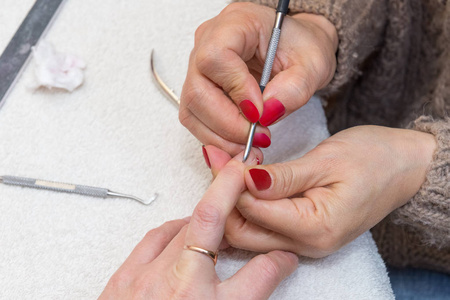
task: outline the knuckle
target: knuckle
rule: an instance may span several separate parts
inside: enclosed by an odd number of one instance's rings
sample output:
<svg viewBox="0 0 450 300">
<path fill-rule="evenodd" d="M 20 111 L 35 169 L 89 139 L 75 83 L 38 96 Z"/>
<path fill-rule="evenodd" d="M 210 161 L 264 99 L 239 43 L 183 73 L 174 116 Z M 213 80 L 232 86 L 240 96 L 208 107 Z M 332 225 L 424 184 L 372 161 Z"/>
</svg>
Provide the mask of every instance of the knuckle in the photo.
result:
<svg viewBox="0 0 450 300">
<path fill-rule="evenodd" d="M 150 297 L 151 298 L 153 294 L 154 296 L 153 282 L 154 282 L 153 278 L 152 278 L 148 276 L 143 276 L 134 282 L 133 287 L 133 298 L 136 299 L 146 299 Z"/>
<path fill-rule="evenodd" d="M 208 45 L 199 48 L 196 53 L 194 58 L 195 64 L 200 72 L 202 73 L 206 73 L 210 70 L 214 70 L 216 63 L 217 56 L 216 51 L 217 53 L 217 48 L 215 45 L 213 40 L 211 40 Z"/>
<path fill-rule="evenodd" d="M 181 97 L 181 102 L 184 109 L 180 109 L 180 114 L 182 113 L 184 114 L 194 110 L 199 104 L 204 97 L 206 97 L 207 91 L 204 85 L 197 80 L 192 79 L 184 85 Z"/>
<path fill-rule="evenodd" d="M 314 246 L 315 248 L 317 253 L 317 257 L 323 257 L 328 255 L 334 252 L 339 248 L 338 246 L 338 242 L 335 237 L 322 235 L 318 237 L 317 238 Z"/>
<path fill-rule="evenodd" d="M 184 127 L 189 128 L 191 123 L 191 116 L 190 112 L 186 109 L 180 109 L 178 116 L 179 121 Z"/>
<path fill-rule="evenodd" d="M 216 207 L 210 204 L 206 203 L 200 203 L 196 208 L 193 215 L 193 219 L 198 225 L 202 230 L 210 230 L 214 229 L 221 223 L 222 217 L 221 211 Z"/>
<path fill-rule="evenodd" d="M 317 146 L 314 151 L 318 158 L 315 165 L 318 170 L 326 171 L 332 168 L 336 167 L 342 163 L 343 159 L 342 159 L 345 154 L 342 150 L 342 145 L 339 145 L 339 142 L 333 141 L 325 141 Z"/>
<path fill-rule="evenodd" d="M 170 236 L 167 231 L 163 228 L 159 228 L 151 230 L 145 234 L 144 239 L 145 240 L 150 240 L 154 243 L 158 243 L 167 241 L 168 240 Z M 164 223 L 167 224 L 167 223 L 168 222 Z"/>
<path fill-rule="evenodd" d="M 230 118 L 228 124 L 230 124 L 221 134 L 225 140 L 230 141 L 232 141 L 238 143 L 242 142 L 245 143 L 245 134 L 246 130 L 239 126 L 242 116 L 239 115 L 237 109 L 236 110 L 236 117 L 229 116 Z"/>
<path fill-rule="evenodd" d="M 116 291 L 121 290 L 127 287 L 132 283 L 134 279 L 133 272 L 131 272 L 131 270 L 125 268 L 121 268 L 111 277 L 108 284 L 111 289 Z"/>
<path fill-rule="evenodd" d="M 228 244 L 232 247 L 239 247 L 240 244 L 241 246 L 241 240 L 240 242 L 238 231 L 236 226 L 230 226 L 228 227 L 227 227 L 224 233 L 224 237 Z"/>
<path fill-rule="evenodd" d="M 177 287 L 177 289 L 175 290 L 171 299 L 184 299 L 182 300 L 189 299 L 198 299 L 198 289 L 197 289 L 193 286 L 185 286 L 181 287 Z"/>
<path fill-rule="evenodd" d="M 342 237 L 343 236 L 342 231 L 339 226 L 335 224 L 331 224 L 325 221 L 322 221 L 320 226 L 320 233 L 318 233 L 314 239 L 313 245 L 312 245 L 315 249 L 318 257 L 323 257 L 328 255 L 336 251 L 340 248 Z"/>
<path fill-rule="evenodd" d="M 235 247 L 243 246 L 245 241 L 242 234 L 241 233 L 242 225 L 237 223 L 232 223 L 234 224 L 227 224 L 226 229 L 225 227 L 224 237 L 230 246 Z"/>
<path fill-rule="evenodd" d="M 291 166 L 289 165 L 279 165 L 280 167 L 275 174 L 275 172 L 271 173 L 277 175 L 273 177 L 274 182 L 274 186 L 278 187 L 283 194 L 289 194 L 294 192 L 296 188 L 293 181 L 295 174 Z"/>
<path fill-rule="evenodd" d="M 259 259 L 260 271 L 261 276 L 267 280 L 270 280 L 278 277 L 281 273 L 281 269 L 280 267 L 271 256 L 267 255 L 261 255 L 257 258 Z"/>
<path fill-rule="evenodd" d="M 250 6 L 249 3 L 241 2 L 235 2 L 228 5 L 222 10 L 221 14 L 227 14 L 236 12 L 240 12 L 245 9 L 246 9 Z"/>
<path fill-rule="evenodd" d="M 290 91 L 291 96 L 297 101 L 296 104 L 298 107 L 310 99 L 310 97 L 314 94 L 315 90 L 312 86 L 313 86 L 314 76 L 309 72 L 305 69 L 297 71 L 298 76 L 294 77 L 292 76 L 286 79 L 284 83 L 285 87 L 285 90 Z"/>
<path fill-rule="evenodd" d="M 238 153 L 242 151 L 242 150 L 238 144 L 235 144 L 233 140 L 226 140 L 225 138 L 219 137 L 219 138 L 205 142 L 202 143 L 207 144 L 212 144 L 228 153 L 233 156 L 237 155 Z"/>
<path fill-rule="evenodd" d="M 230 160 L 227 164 L 221 171 L 224 175 L 222 176 L 226 176 L 227 178 L 231 178 L 242 177 L 243 179 L 243 169 L 244 167 L 242 163 L 238 161 L 233 159 L 234 160 Z"/>
<path fill-rule="evenodd" d="M 248 90 L 248 88 L 256 83 L 253 76 L 251 76 L 247 68 L 247 70 L 241 72 L 238 67 L 236 70 L 231 73 L 227 74 L 227 76 L 224 80 L 223 87 L 227 90 L 230 97 L 234 100 L 242 100 Z"/>
<path fill-rule="evenodd" d="M 194 39 L 195 37 L 195 44 L 197 44 L 200 40 L 203 35 L 209 26 L 210 21 L 209 20 L 204 22 L 195 30 Z"/>
</svg>

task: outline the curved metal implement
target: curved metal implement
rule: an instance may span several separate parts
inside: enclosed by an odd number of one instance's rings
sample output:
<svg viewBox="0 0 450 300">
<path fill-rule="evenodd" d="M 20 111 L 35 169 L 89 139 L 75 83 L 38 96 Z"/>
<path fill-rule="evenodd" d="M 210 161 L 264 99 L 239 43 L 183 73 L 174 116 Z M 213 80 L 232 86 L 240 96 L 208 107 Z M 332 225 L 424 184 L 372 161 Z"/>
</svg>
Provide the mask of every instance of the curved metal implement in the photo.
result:
<svg viewBox="0 0 450 300">
<path fill-rule="evenodd" d="M 179 109 L 180 104 L 180 100 L 178 96 L 164 83 L 156 71 L 154 67 L 153 56 L 154 51 L 153 48 L 151 52 L 150 63 L 150 67 L 153 77 L 159 85 L 160 87 L 163 91 L 169 98 L 173 104 L 175 104 Z"/>
<path fill-rule="evenodd" d="M 5 184 L 38 189 L 42 189 L 60 192 L 72 193 L 77 194 L 95 197 L 105 198 L 110 197 L 117 197 L 130 199 L 135 200 L 143 204 L 147 205 L 153 202 L 157 198 L 158 194 L 155 193 L 152 197 L 147 200 L 144 200 L 133 196 L 115 192 L 109 190 L 104 188 L 95 187 L 79 185 L 65 183 L 29 178 L 10 176 L 5 175 L 0 177 L 0 182 Z"/>
</svg>

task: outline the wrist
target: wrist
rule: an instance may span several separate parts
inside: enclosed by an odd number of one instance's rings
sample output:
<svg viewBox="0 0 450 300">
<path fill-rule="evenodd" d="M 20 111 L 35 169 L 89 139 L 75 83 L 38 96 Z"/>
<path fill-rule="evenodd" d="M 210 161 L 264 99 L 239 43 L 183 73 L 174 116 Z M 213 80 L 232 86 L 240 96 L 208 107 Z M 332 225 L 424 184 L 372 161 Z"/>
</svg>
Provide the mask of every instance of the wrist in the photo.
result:
<svg viewBox="0 0 450 300">
<path fill-rule="evenodd" d="M 405 171 L 409 173 L 413 172 L 415 175 L 413 180 L 410 176 L 409 179 L 410 181 L 405 185 L 409 186 L 408 193 L 410 195 L 399 204 L 403 205 L 416 194 L 425 181 L 429 168 L 434 156 L 437 147 L 437 143 L 434 135 L 428 133 L 407 129 L 396 129 L 400 131 L 403 138 L 399 139 L 401 152 L 403 154 L 405 165 Z"/>
<path fill-rule="evenodd" d="M 336 52 L 339 42 L 337 32 L 335 27 L 325 16 L 308 13 L 299 13 L 292 16 L 292 18 L 303 23 L 304 22 L 314 25 L 318 29 L 322 31 L 328 38 L 330 42 L 333 46 L 333 48 Z"/>
</svg>

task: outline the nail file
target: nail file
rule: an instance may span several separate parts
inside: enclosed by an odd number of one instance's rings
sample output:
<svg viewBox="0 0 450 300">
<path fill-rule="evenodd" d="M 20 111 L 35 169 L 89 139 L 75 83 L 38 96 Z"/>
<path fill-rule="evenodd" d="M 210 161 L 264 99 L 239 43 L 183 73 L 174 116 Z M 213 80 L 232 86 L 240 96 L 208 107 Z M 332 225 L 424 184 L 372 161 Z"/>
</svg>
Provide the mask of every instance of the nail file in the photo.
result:
<svg viewBox="0 0 450 300">
<path fill-rule="evenodd" d="M 0 57 L 0 108 L 2 107 L 8 94 L 11 90 L 26 65 L 31 52 L 31 48 L 36 45 L 49 26 L 65 0 L 37 0 L 30 10 L 4 51 Z"/>
</svg>

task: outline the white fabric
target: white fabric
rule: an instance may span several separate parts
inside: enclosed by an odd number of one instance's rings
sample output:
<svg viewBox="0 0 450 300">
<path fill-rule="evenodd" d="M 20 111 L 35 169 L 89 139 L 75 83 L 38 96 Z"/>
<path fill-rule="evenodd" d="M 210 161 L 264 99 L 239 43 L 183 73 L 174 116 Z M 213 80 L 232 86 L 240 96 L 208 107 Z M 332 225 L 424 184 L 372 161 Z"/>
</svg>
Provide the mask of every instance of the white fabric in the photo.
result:
<svg viewBox="0 0 450 300">
<path fill-rule="evenodd" d="M 66 53 L 60 53 L 55 50 L 52 45 L 44 40 L 42 40 L 38 45 L 32 48 L 32 53 L 35 77 L 36 81 L 36 88 L 45 87 L 49 89 L 58 88 L 71 92 L 82 84 L 84 79 L 83 69 L 86 67 L 86 63 L 80 58 L 74 55 Z"/>
<path fill-rule="evenodd" d="M 74 53 L 86 60 L 85 83 L 72 93 L 55 90 L 31 91 L 28 87 L 33 77 L 32 69 L 28 67 L 0 111 L 0 174 L 22 176 L 110 188 L 115 191 L 146 197 L 158 192 L 160 196 L 152 205 L 145 206 L 131 200 L 94 198 L 4 185 L 0 185 L 0 266 L 0 299 L 95 299 L 101 292 L 108 280 L 147 231 L 168 220 L 188 216 L 210 183 L 211 175 L 203 160 L 201 145 L 178 121 L 177 111 L 160 92 L 151 79 L 149 68 L 150 49 L 155 48 L 156 67 L 166 81 L 179 95 L 184 78 L 195 29 L 201 22 L 216 15 L 226 4 L 224 0 L 123 1 L 117 0 L 93 1 L 80 0 L 67 2 L 46 37 L 59 51 Z M 370 234 L 366 233 L 336 253 L 324 259 L 302 259 L 297 271 L 277 289 L 272 299 L 393 299 L 392 292 L 385 268 Z M 287 159 L 306 151 L 328 136 L 320 103 L 316 98 L 295 115 L 273 129 L 273 145 L 267 153 L 267 162 Z M 247 252 L 221 253 L 217 268 L 221 278 L 226 278 L 248 259 Z M 13 6 L 3 7 L 0 2 L 0 20 L 4 13 L 30 4 L 15 1 Z M 2 43 L 9 38 L 9 34 L 0 36 Z"/>
</svg>

